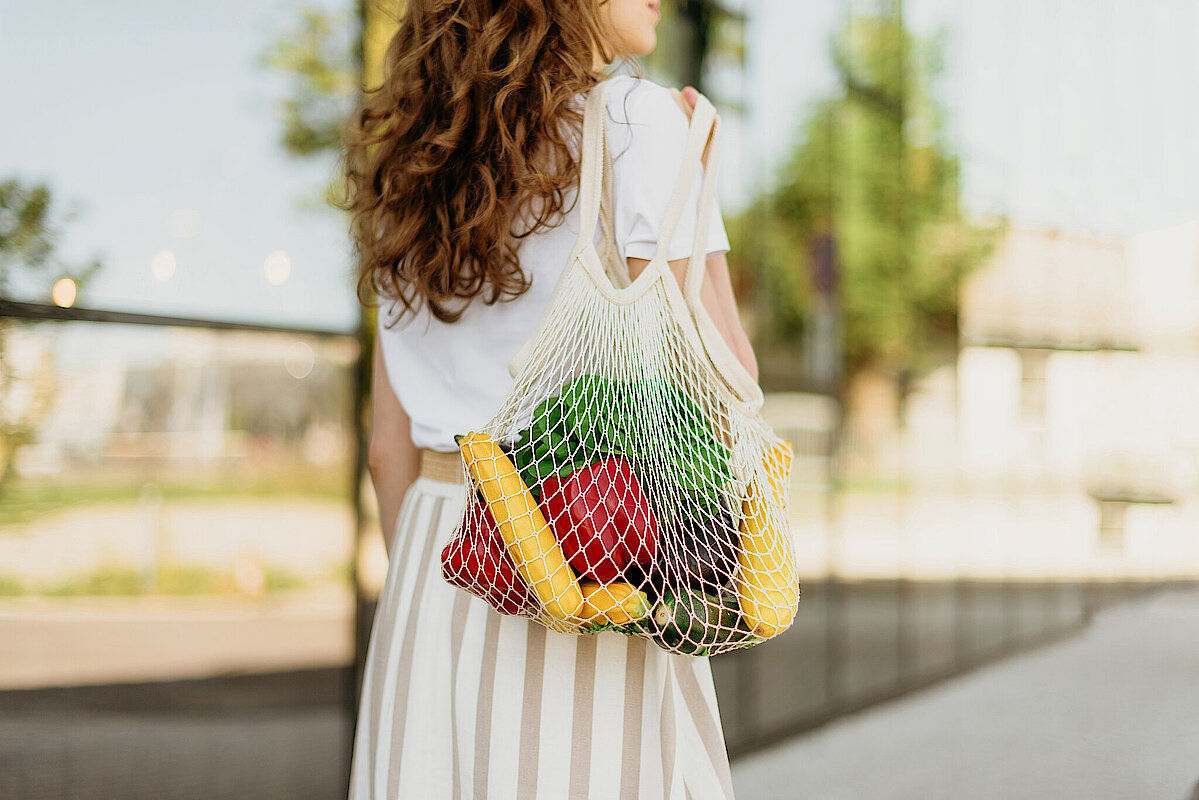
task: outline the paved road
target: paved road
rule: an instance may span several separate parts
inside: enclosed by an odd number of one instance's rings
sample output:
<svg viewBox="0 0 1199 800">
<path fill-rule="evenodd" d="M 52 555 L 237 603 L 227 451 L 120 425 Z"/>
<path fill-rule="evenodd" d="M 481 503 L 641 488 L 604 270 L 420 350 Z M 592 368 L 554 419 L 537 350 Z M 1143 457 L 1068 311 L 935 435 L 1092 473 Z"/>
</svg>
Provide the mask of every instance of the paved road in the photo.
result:
<svg viewBox="0 0 1199 800">
<path fill-rule="evenodd" d="M 814 732 L 735 763 L 734 780 L 740 800 L 1000 800 L 1192 800 L 1199 778 L 1199 589 L 1173 589 L 1103 610 L 1077 637 L 985 667 L 966 676 L 840 720 Z"/>
<path fill-rule="evenodd" d="M 1187 795 L 1199 779 L 1199 590 L 1171 590 L 1105 609 L 1075 638 L 994 664 L 971 674 L 849 718 L 733 765 L 739 800 L 981 799 L 1198 800 Z M 343 790 L 348 721 L 338 703 L 321 694 L 302 707 L 291 700 L 263 708 L 218 707 L 191 711 L 11 707 L 0 715 L 0 797 L 27 800 L 78 798 L 287 798 L 291 800 L 334 798 Z"/>
<path fill-rule="evenodd" d="M 199 714 L 107 713 L 12 713 L 0 715 L 0 796 L 6 800 L 299 800 L 336 800 L 344 797 L 348 762 L 345 747 L 350 731 L 347 716 L 337 707 L 312 708 L 249 713 L 224 712 Z"/>
</svg>

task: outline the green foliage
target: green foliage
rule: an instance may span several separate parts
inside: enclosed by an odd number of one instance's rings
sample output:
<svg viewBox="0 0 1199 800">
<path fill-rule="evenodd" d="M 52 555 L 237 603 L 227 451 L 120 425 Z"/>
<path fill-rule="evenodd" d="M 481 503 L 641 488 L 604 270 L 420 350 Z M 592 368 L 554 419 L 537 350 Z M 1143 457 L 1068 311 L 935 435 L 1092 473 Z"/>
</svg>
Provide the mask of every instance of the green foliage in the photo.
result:
<svg viewBox="0 0 1199 800">
<path fill-rule="evenodd" d="M 74 212 L 63 214 L 61 220 L 56 220 L 52 191 L 43 184 L 27 184 L 15 179 L 0 181 L 0 297 L 10 294 L 10 282 L 18 269 L 23 269 L 26 276 L 43 284 L 44 294 L 48 296 L 51 283 L 62 277 L 70 277 L 81 287 L 99 268 L 99 262 L 94 260 L 83 267 L 72 267 L 55 257 L 61 234 L 61 224 L 74 218 Z"/>
<path fill-rule="evenodd" d="M 56 597 L 139 596 L 151 594 L 146 573 L 133 567 L 122 565 L 106 565 L 97 568 L 91 572 L 60 580 L 40 588 L 29 584 L 14 576 L 0 574 L 0 597 L 11 597 L 37 595 Z M 225 572 L 203 566 L 171 564 L 160 567 L 157 573 L 155 594 L 165 596 L 188 596 L 226 594 L 230 591 L 231 580 Z M 264 590 L 270 593 L 306 587 L 309 583 L 304 577 L 284 568 L 268 565 L 264 570 Z M 343 582 L 348 580 L 344 563 L 336 569 L 336 578 Z"/>
<path fill-rule="evenodd" d="M 184 565 L 161 565 L 155 577 L 158 594 L 182 596 L 214 593 L 216 572 L 209 567 Z"/>
<path fill-rule="evenodd" d="M 53 234 L 48 223 L 51 200 L 50 190 L 43 185 L 24 186 L 13 179 L 0 183 L 0 293 L 7 294 L 9 273 L 13 266 L 19 265 L 34 269 L 42 268 L 48 260 L 53 249 Z"/>
<path fill-rule="evenodd" d="M 345 468 L 341 462 L 326 466 L 307 465 L 297 458 L 295 466 L 289 468 L 275 467 L 266 470 L 223 468 L 219 474 L 203 473 L 185 473 L 156 476 L 156 489 L 164 501 L 221 500 L 229 498 L 320 498 L 343 502 L 346 491 L 337 483 Z M 0 536 L 6 535 L 11 527 L 24 525 L 59 511 L 89 507 L 136 503 L 144 486 L 144 476 L 115 473 L 108 476 L 53 483 L 16 478 L 9 484 L 0 507 Z"/>
<path fill-rule="evenodd" d="M 1000 232 L 999 226 L 984 226 L 966 219 L 960 204 L 958 159 L 944 139 L 944 115 L 933 94 L 941 63 L 942 37 L 919 40 L 904 29 L 898 10 L 885 15 L 855 17 L 832 45 L 832 59 L 845 90 L 813 104 L 800 127 L 797 144 L 775 185 L 729 228 L 747 232 L 730 254 L 732 270 L 749 273 L 763 316 L 758 338 L 768 342 L 797 343 L 817 297 L 809 279 L 813 246 L 821 235 L 831 232 L 837 245 L 839 268 L 837 297 L 842 313 L 844 373 L 848 375 L 871 362 L 920 371 L 934 341 L 957 335 L 958 290 L 963 279 L 986 259 Z"/>
<path fill-rule="evenodd" d="M 710 64 L 721 61 L 743 62 L 745 58 L 745 13 L 735 8 L 736 4 L 713 0 L 683 0 L 661 5 L 662 17 L 657 27 L 657 44 L 652 53 L 645 57 L 647 72 L 661 82 L 670 85 L 689 85 L 707 93 L 709 89 L 705 84 L 705 73 Z M 714 98 L 722 106 L 729 107 L 731 98 Z"/>
<path fill-rule="evenodd" d="M 142 574 L 132 567 L 118 566 L 106 566 L 89 573 L 61 581 L 45 589 L 44 595 L 66 597 L 73 596 L 110 596 L 135 595 L 143 593 L 144 580 Z"/>
<path fill-rule="evenodd" d="M 56 256 L 63 223 L 73 218 L 74 213 L 56 214 L 52 191 L 44 184 L 27 184 L 15 179 L 0 180 L 0 297 L 10 297 L 12 284 L 19 273 L 24 289 L 35 297 L 48 299 L 54 282 L 63 277 L 72 279 L 81 290 L 101 265 L 97 259 L 81 267 L 68 265 Z M 56 387 L 52 365 L 48 360 L 23 372 L 8 354 L 8 332 L 21 322 L 4 318 L 0 323 L 0 491 L 3 491 L 11 476 L 10 465 L 18 449 L 31 441 L 52 402 Z"/>
<path fill-rule="evenodd" d="M 264 583 L 266 591 L 271 592 L 282 591 L 305 587 L 308 582 L 301 576 L 284 568 L 268 565 L 264 570 Z"/>
<path fill-rule="evenodd" d="M 708 509 L 711 517 L 721 512 L 723 488 L 731 478 L 728 449 L 717 440 L 698 407 L 675 386 L 663 380 L 614 381 L 587 374 L 566 385 L 559 394 L 543 400 L 534 411 L 531 427 L 521 432 L 511 455 L 533 497 L 540 499 L 539 482 L 556 473 L 561 477 L 610 455 L 627 457 L 636 471 L 647 469 L 660 476 L 659 480 L 673 482 L 696 503 Z M 673 433 L 667 441 L 647 440 L 644 424 L 637 415 L 640 409 L 654 408 Z"/>
<path fill-rule="evenodd" d="M 351 12 L 347 10 L 335 11 L 314 5 L 302 7 L 297 24 L 281 34 L 262 56 L 263 64 L 288 76 L 290 80 L 290 96 L 281 101 L 283 124 L 281 142 L 286 152 L 299 157 L 305 157 L 338 149 L 342 127 L 352 109 L 358 93 L 358 74 L 350 33 L 353 29 Z"/>
<path fill-rule="evenodd" d="M 328 563 L 322 574 L 322 579 L 344 584 L 352 584 L 354 579 L 354 573 L 353 562 L 349 559 L 343 559 Z"/>
<path fill-rule="evenodd" d="M 36 590 L 13 581 L 0 580 L 0 594 L 36 594 L 61 597 L 134 596 L 154 594 L 165 596 L 187 596 L 227 594 L 234 590 L 232 580 L 228 572 L 201 565 L 163 564 L 157 568 L 152 587 L 147 573 L 134 567 L 120 564 L 111 564 L 98 567 L 91 572 L 58 581 Z M 268 593 L 306 587 L 309 583 L 301 576 L 280 567 L 268 566 L 264 568 L 264 588 Z"/>
</svg>

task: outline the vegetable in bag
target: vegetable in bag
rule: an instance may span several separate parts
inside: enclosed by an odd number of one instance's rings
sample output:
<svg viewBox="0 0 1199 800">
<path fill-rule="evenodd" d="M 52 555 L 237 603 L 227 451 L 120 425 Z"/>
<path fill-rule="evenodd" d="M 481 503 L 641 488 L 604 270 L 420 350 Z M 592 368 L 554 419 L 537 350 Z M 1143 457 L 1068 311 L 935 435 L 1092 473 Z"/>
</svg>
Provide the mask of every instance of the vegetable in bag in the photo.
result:
<svg viewBox="0 0 1199 800">
<path fill-rule="evenodd" d="M 449 542 L 441 552 L 442 576 L 450 583 L 481 597 L 503 614 L 536 613 L 537 599 L 517 572 L 493 517 L 485 502 L 476 497 L 474 503 L 465 516 L 467 524 L 460 535 Z"/>
<path fill-rule="evenodd" d="M 692 256 L 682 286 L 663 264 L 695 172 L 684 168 L 663 219 L 656 257 L 638 281 L 619 281 L 624 264 L 608 231 L 603 249 L 594 243 L 603 188 L 604 134 L 602 83 L 586 99 L 581 169 L 579 238 L 535 333 L 510 365 L 514 383 L 484 429 L 459 440 L 472 485 L 493 515 L 502 543 L 536 608 L 519 612 L 559 632 L 581 634 L 610 630 L 646 638 L 674 653 L 705 656 L 754 645 L 790 626 L 799 597 L 787 509 L 790 451 L 762 418 L 762 390 L 727 347 L 700 300 L 704 276 L 704 227 L 715 192 L 715 169 L 705 162 Z M 714 108 L 702 105 L 692 119 L 684 160 L 690 165 L 719 151 Z M 484 582 L 506 585 L 507 575 L 483 575 Z M 470 535 L 465 523 L 455 536 Z"/>
<path fill-rule="evenodd" d="M 514 464 L 490 436 L 484 433 L 473 432 L 457 439 L 466 465 L 478 490 L 482 493 L 518 572 L 531 587 L 548 615 L 562 621 L 577 620 L 584 601 L 575 575 L 567 562 L 548 522 L 521 479 Z"/>
<path fill-rule="evenodd" d="M 550 476 L 542 484 L 542 504 L 565 556 L 577 574 L 606 584 L 622 576 L 628 563 L 649 563 L 657 553 L 658 532 L 656 519 L 627 461 L 618 457 L 608 457 L 572 472 L 565 478 Z"/>
</svg>

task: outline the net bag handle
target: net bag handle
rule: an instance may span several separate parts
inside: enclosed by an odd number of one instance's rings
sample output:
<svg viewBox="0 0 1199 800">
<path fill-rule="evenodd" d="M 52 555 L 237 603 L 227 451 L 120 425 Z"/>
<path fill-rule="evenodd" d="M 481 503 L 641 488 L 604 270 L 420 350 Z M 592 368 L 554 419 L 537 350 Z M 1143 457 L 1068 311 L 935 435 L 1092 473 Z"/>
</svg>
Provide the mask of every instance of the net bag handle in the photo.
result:
<svg viewBox="0 0 1199 800">
<path fill-rule="evenodd" d="M 613 232 L 609 230 L 611 209 L 603 209 L 604 190 L 611 191 L 610 168 L 606 146 L 605 117 L 606 82 L 599 82 L 589 91 L 584 106 L 579 187 L 580 221 L 579 233 L 569 260 L 573 262 L 590 249 L 603 263 L 601 276 L 594 276 L 606 283 L 611 291 L 621 293 L 631 289 L 633 283 L 646 286 L 666 277 L 671 285 L 676 282 L 667 265 L 669 244 L 690 194 L 696 165 L 705 166 L 695 236 L 683 289 L 678 295 L 690 313 L 699 341 L 722 380 L 750 412 L 760 408 L 764 399 L 759 385 L 731 351 L 700 301 L 703 275 L 706 271 L 706 248 L 707 224 L 715 198 L 716 166 L 720 141 L 718 118 L 712 104 L 701 95 L 692 114 L 679 177 L 665 213 L 654 258 L 634 283 L 630 281 L 626 266 L 619 258 Z M 544 317 L 537 329 L 509 364 L 509 374 L 514 377 L 522 367 L 545 323 Z M 600 251 L 594 248 L 595 231 L 604 212 L 605 237 L 611 238 Z M 555 297 L 567 275 L 565 271 L 555 291 Z M 546 313 L 555 301 L 551 297 Z"/>
<path fill-rule="evenodd" d="M 680 177 L 666 214 L 655 260 L 665 266 L 669 244 L 690 192 L 695 170 L 692 166 L 698 163 L 703 169 L 695 233 L 685 275 L 683 293 L 705 350 L 724 382 L 750 410 L 761 408 L 765 400 L 760 385 L 747 370 L 719 332 L 702 302 L 702 290 L 707 258 L 707 235 L 712 211 L 715 201 L 721 139 L 720 121 L 714 107 L 706 97 L 699 95 L 692 117 Z"/>
<path fill-rule="evenodd" d="M 602 187 L 599 214 L 599 222 L 601 229 L 601 242 L 597 249 L 597 254 L 610 280 L 617 289 L 624 288 L 630 285 L 631 279 L 626 261 L 620 257 L 615 231 L 614 214 L 612 207 L 613 199 L 613 186 L 612 179 L 613 171 L 611 155 L 605 141 L 603 156 Z"/>
<path fill-rule="evenodd" d="M 700 94 L 692 114 L 679 175 L 661 224 L 654 261 L 664 265 L 667 261 L 669 246 L 691 191 L 696 166 L 704 166 L 704 185 L 710 183 L 716 171 L 706 167 L 712 155 L 712 147 L 704 158 L 704 150 L 716 124 L 716 110 L 710 102 Z M 712 197 L 708 197 L 707 208 L 704 207 L 704 197 L 701 189 L 700 216 L 697 225 L 691 260 L 688 265 L 688 284 L 691 280 L 690 275 L 695 268 L 695 252 L 706 247 L 706 213 L 710 214 Z M 704 238 L 699 237 L 699 233 L 704 233 Z M 699 278 L 702 278 L 702 264 Z"/>
<path fill-rule="evenodd" d="M 579 233 L 571 256 L 572 260 L 593 244 L 597 224 L 600 213 L 601 197 L 605 183 L 603 175 L 606 146 L 603 115 L 606 82 L 599 82 L 588 93 L 584 107 L 579 187 L 580 221 Z"/>
<path fill-rule="evenodd" d="M 617 252 L 611 205 L 611 159 L 607 151 L 604 118 L 604 100 L 607 84 L 606 80 L 597 84 L 588 92 L 584 108 L 580 173 L 580 226 L 572 257 L 576 256 L 592 244 L 598 224 L 604 225 L 604 240 L 598 251 L 605 262 L 605 269 L 611 280 L 613 268 L 607 263 Z M 664 271 L 670 243 L 690 193 L 694 176 L 693 164 L 707 165 L 720 143 L 715 138 L 705 154 L 708 141 L 715 135 L 717 115 L 711 103 L 701 95 L 691 116 L 681 169 L 661 224 L 655 256 L 646 270 Z M 716 169 L 705 169 L 700 206 L 701 215 L 688 272 L 687 285 L 694 284 L 693 295 L 698 298 L 704 270 L 703 250 L 706 242 L 707 218 L 710 214 L 715 192 L 714 179 Z M 629 284 L 627 266 L 618 271 L 618 281 L 612 281 L 616 289 Z M 697 265 L 695 255 L 698 250 L 702 252 Z"/>
<path fill-rule="evenodd" d="M 611 219 L 610 200 L 603 202 L 603 194 L 611 191 L 611 179 L 604 173 L 611 171 L 605 139 L 604 117 L 606 82 L 601 81 L 590 89 L 585 99 L 580 154 L 580 169 L 577 201 L 580 213 L 579 232 L 567 263 L 534 331 L 510 361 L 508 367 L 509 376 L 515 378 L 523 366 L 546 325 L 550 312 L 570 272 L 570 265 L 591 249 L 603 263 L 604 276 L 614 291 L 627 287 L 630 282 L 626 267 L 622 273 L 615 261 L 619 261 Z M 594 235 L 601 215 L 604 219 L 605 240 L 599 249 L 594 248 Z"/>
</svg>

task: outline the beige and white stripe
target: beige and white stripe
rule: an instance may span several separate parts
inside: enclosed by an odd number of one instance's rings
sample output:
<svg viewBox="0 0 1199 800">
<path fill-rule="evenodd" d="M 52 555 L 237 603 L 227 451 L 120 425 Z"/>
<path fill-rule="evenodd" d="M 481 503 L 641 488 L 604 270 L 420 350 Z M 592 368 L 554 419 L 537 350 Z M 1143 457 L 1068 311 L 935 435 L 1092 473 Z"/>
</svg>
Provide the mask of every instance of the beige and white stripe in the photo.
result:
<svg viewBox="0 0 1199 800">
<path fill-rule="evenodd" d="M 396 528 L 395 546 L 370 637 L 352 760 L 349 800 L 483 800 L 557 800 L 583 798 L 662 798 L 666 800 L 732 800 L 733 792 L 709 661 L 670 654 L 643 640 L 609 632 L 591 636 L 560 635 L 523 618 L 499 615 L 481 600 L 449 585 L 441 578 L 439 555 L 462 511 L 461 485 L 420 477 L 406 496 Z"/>
</svg>

